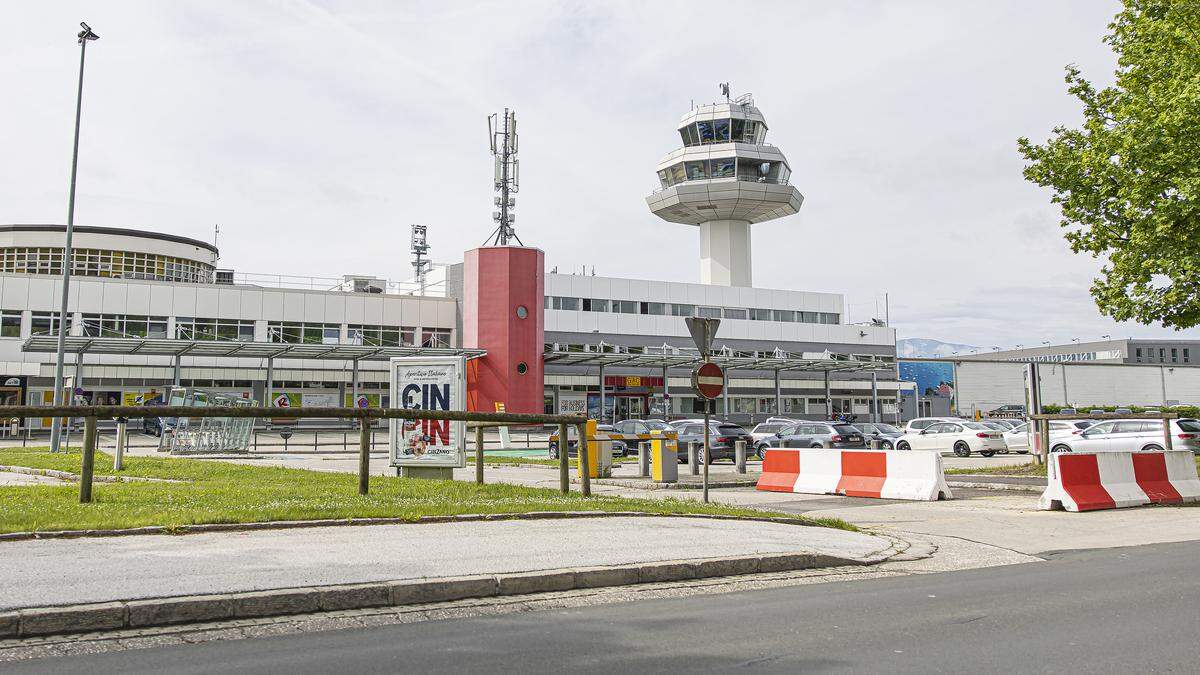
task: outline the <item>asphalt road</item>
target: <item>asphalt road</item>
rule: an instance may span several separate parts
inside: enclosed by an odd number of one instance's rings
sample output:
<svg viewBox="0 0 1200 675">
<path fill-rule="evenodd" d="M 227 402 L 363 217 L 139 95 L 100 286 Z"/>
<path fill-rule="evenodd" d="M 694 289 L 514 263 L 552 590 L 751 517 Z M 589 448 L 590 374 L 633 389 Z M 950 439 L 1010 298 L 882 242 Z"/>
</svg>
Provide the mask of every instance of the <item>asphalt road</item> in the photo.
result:
<svg viewBox="0 0 1200 675">
<path fill-rule="evenodd" d="M 1056 554 L 1044 563 L 588 607 L 234 641 L 5 664 L 8 672 L 239 673 L 546 672 L 679 672 L 749 670 L 769 672 L 1196 672 L 1199 668 L 1196 637 L 1200 611 L 1200 575 L 1195 573 L 1200 542 Z"/>
</svg>

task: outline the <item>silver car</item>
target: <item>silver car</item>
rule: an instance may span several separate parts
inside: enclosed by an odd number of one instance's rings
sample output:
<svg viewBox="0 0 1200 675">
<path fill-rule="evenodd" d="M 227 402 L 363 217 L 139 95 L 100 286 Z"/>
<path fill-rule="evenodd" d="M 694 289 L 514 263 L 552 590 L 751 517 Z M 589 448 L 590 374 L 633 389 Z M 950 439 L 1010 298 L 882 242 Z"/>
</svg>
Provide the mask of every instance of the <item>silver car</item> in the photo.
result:
<svg viewBox="0 0 1200 675">
<path fill-rule="evenodd" d="M 1146 419 L 1128 419 L 1124 420 L 1108 420 L 1097 423 L 1077 434 L 1052 441 L 1051 452 L 1119 452 L 1162 451 L 1165 445 L 1162 420 Z M 1177 450 L 1186 450 L 1200 455 L 1200 420 L 1190 419 L 1170 420 L 1172 436 L 1172 449 Z"/>
</svg>

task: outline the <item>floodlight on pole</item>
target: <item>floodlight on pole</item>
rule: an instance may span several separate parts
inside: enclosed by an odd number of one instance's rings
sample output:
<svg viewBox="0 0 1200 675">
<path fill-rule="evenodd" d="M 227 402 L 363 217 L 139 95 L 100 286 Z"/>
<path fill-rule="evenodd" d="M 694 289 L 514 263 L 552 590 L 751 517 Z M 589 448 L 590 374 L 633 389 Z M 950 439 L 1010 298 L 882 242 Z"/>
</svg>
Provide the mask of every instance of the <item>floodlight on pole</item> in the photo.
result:
<svg viewBox="0 0 1200 675">
<path fill-rule="evenodd" d="M 81 48 L 77 92 L 77 98 L 67 220 L 62 265 L 62 280 L 61 307 L 57 324 L 57 344 L 53 401 L 56 406 L 63 404 L 65 345 L 70 278 L 72 262 L 72 242 L 76 188 L 84 68 L 87 42 L 98 40 L 99 37 L 87 23 L 80 22 L 81 30 L 77 35 L 77 41 Z M 52 421 L 51 434 L 51 452 L 57 452 L 60 448 L 62 418 L 54 417 Z"/>
</svg>

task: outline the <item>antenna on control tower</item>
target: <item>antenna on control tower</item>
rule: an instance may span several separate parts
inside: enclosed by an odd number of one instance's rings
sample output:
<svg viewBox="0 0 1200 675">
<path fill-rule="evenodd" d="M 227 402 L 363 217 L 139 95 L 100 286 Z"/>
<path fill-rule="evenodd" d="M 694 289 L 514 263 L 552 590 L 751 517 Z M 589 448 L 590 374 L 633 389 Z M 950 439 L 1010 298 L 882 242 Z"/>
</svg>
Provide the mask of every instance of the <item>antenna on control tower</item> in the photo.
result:
<svg viewBox="0 0 1200 675">
<path fill-rule="evenodd" d="M 427 242 L 427 226 L 414 224 L 411 226 L 410 251 L 414 257 L 412 264 L 415 271 L 415 279 L 418 285 L 420 296 L 425 296 L 425 286 L 426 274 L 432 263 L 424 257 L 430 248 Z"/>
<path fill-rule="evenodd" d="M 493 212 L 493 220 L 498 226 L 483 244 L 490 245 L 507 246 L 510 239 L 522 246 L 524 245 L 516 234 L 513 225 L 515 221 L 515 198 L 511 196 L 519 191 L 519 163 L 516 157 L 518 147 L 515 112 L 505 108 L 502 121 L 497 114 L 491 114 L 488 118 L 490 148 L 495 160 L 494 188 L 500 194 L 493 199 L 497 210 Z"/>
<path fill-rule="evenodd" d="M 720 83 L 720 88 L 721 92 L 726 98 L 728 103 L 730 99 L 730 85 L 729 81 L 724 83 Z"/>
</svg>

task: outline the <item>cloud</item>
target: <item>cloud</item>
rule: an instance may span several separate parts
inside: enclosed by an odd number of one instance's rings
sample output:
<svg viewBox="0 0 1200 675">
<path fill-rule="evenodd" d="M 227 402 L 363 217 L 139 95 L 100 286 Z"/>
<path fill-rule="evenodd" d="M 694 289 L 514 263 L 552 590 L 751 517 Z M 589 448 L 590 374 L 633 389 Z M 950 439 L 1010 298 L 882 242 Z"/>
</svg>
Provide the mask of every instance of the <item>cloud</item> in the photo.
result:
<svg viewBox="0 0 1200 675">
<path fill-rule="evenodd" d="M 0 222 L 56 222 L 64 219 L 78 51 L 73 36 L 80 18 L 90 21 L 102 38 L 89 49 L 77 217 L 81 224 L 141 227 L 208 239 L 216 222 L 221 225 L 222 264 L 247 272 L 328 276 L 357 273 L 398 278 L 408 276 L 408 225 L 427 224 L 434 259 L 452 263 L 491 232 L 492 166 L 485 139 L 485 117 L 508 106 L 518 111 L 522 185 L 515 213 L 522 240 L 546 250 L 548 264 L 565 270 L 594 265 L 598 274 L 691 281 L 697 280 L 697 229 L 659 221 L 643 202 L 655 186 L 654 164 L 680 143 L 673 125 L 692 103 L 718 99 L 717 82 L 730 81 L 736 94 L 753 91 L 807 201 L 798 216 L 754 226 L 754 276 L 758 286 L 840 292 L 853 299 L 891 296 L 893 319 L 904 335 L 990 345 L 1103 333 L 1149 335 L 1166 331 L 1118 326 L 1098 315 L 1086 292 L 1098 263 L 1069 253 L 1047 193 L 1022 181 L 1016 137 L 1044 138 L 1055 124 L 1076 122 L 1079 111 L 1062 86 L 1062 67 L 1072 62 L 1103 81 L 1115 64 L 1100 38 L 1117 5 L 1089 0 L 1039 4 L 821 2 L 750 4 L 735 11 L 717 2 L 548 2 L 376 3 L 317 1 L 159 3 L 17 3 L 5 9 L 12 25 L 0 59 L 0 87 L 8 94 L 0 144 L 8 161 L 0 163 Z M 852 303 L 852 308 L 874 315 L 874 300 Z"/>
</svg>

